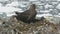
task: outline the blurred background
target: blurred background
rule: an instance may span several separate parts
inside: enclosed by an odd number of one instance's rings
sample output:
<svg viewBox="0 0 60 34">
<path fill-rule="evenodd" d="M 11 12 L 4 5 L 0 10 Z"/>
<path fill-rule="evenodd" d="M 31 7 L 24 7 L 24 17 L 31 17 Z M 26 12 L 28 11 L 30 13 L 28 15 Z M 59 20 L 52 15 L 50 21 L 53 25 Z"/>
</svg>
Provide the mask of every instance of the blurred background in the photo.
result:
<svg viewBox="0 0 60 34">
<path fill-rule="evenodd" d="M 16 11 L 20 12 L 24 12 L 26 9 L 27 11 L 27 9 L 31 3 L 37 4 L 36 5 L 36 9 L 37 13 L 36 17 L 49 16 L 53 16 L 60 17 L 60 0 L 0 0 L 0 17 L 1 15 L 3 19 L 3 14 L 5 17 L 4 18 L 8 16 L 8 17 L 12 15 L 15 15 L 14 11 L 15 12 Z"/>
</svg>

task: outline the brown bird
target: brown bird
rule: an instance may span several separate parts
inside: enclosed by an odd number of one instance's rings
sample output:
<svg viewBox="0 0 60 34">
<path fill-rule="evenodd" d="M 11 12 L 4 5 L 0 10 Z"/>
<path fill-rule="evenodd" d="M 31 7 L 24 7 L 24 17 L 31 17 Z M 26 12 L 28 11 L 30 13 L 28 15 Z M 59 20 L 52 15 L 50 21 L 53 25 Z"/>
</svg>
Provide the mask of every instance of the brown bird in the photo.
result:
<svg viewBox="0 0 60 34">
<path fill-rule="evenodd" d="M 35 9 L 36 9 L 36 5 L 34 4 L 30 5 L 30 8 L 27 10 L 21 13 L 17 12 L 14 12 L 18 15 L 16 16 L 17 20 L 20 20 L 24 22 L 29 22 L 29 23 L 33 21 L 34 21 L 35 17 L 37 13 Z"/>
</svg>

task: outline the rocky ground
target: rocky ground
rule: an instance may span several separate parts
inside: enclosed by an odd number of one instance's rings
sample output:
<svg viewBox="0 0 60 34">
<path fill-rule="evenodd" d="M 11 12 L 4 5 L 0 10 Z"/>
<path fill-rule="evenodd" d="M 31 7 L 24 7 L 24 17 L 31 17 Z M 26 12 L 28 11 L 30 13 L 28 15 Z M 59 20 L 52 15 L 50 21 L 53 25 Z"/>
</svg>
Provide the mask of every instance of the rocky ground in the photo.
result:
<svg viewBox="0 0 60 34">
<path fill-rule="evenodd" d="M 60 34 L 60 24 L 57 24 L 51 23 L 47 20 L 42 20 L 44 21 L 41 20 L 37 21 L 34 23 L 30 23 L 30 24 L 22 22 L 23 21 L 15 21 L 15 19 L 13 20 L 9 20 L 9 24 L 7 21 L 6 25 L 7 23 L 8 25 L 7 24 L 8 28 L 12 28 L 17 30 L 22 34 Z M 2 30 L 2 29 L 1 28 L 1 30 Z"/>
<path fill-rule="evenodd" d="M 44 20 L 39 20 L 39 21 L 37 21 L 35 23 L 30 23 L 29 25 L 28 23 L 25 23 L 21 21 L 16 21 L 16 24 L 13 26 L 15 29 L 19 30 L 21 32 L 21 34 L 60 34 L 60 24 L 54 24 L 54 23 L 49 22 L 48 20 L 44 19 Z M 13 21 L 15 23 L 15 22 Z M 14 19 L 15 20 L 15 19 Z M 15 27 L 14 26 L 15 26 Z"/>
<path fill-rule="evenodd" d="M 38 21 L 38 22 L 30 24 L 23 24 L 23 25 L 16 28 L 17 29 L 23 33 L 21 34 L 60 34 L 60 26 L 59 28 L 60 25 L 58 25 L 51 23 L 43 21 Z"/>
</svg>

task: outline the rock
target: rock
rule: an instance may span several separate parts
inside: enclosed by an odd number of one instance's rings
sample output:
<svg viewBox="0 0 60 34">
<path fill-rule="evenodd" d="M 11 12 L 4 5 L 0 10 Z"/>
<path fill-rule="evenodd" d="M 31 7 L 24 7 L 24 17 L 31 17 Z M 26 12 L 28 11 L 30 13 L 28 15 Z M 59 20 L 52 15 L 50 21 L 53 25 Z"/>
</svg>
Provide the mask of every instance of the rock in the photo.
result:
<svg viewBox="0 0 60 34">
<path fill-rule="evenodd" d="M 51 23 L 56 24 L 60 24 L 60 17 L 50 16 L 45 16 L 45 19 Z"/>
</svg>

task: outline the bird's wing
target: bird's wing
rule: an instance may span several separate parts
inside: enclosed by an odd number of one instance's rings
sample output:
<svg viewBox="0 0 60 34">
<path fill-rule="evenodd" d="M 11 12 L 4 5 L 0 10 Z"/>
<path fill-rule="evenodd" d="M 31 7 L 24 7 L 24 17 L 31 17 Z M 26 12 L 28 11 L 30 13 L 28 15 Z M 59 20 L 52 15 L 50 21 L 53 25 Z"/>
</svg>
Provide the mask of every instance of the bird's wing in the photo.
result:
<svg viewBox="0 0 60 34">
<path fill-rule="evenodd" d="M 36 18 L 35 17 L 37 13 L 35 12 L 34 12 L 28 16 L 28 20 L 32 18 Z"/>
<path fill-rule="evenodd" d="M 19 15 L 21 13 L 19 12 L 15 12 L 15 14 Z"/>
<path fill-rule="evenodd" d="M 20 14 L 26 15 L 29 15 L 30 11 L 28 10 L 25 11 Z"/>
</svg>

